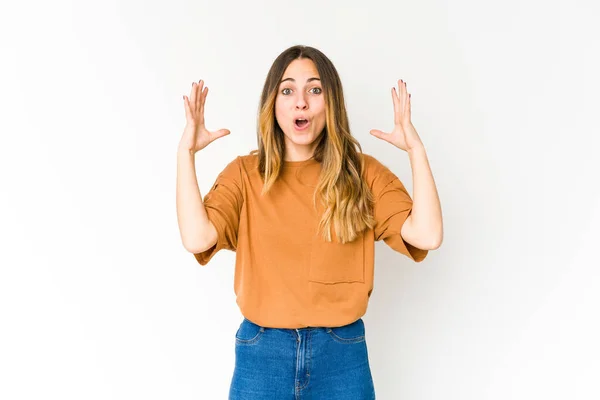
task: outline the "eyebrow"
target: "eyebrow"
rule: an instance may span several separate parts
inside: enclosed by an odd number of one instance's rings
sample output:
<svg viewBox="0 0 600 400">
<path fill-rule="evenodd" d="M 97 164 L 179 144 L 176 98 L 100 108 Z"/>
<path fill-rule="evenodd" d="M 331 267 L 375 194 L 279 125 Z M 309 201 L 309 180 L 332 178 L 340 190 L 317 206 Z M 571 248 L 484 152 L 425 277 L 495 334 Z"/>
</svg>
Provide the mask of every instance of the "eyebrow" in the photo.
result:
<svg viewBox="0 0 600 400">
<path fill-rule="evenodd" d="M 317 80 L 320 81 L 320 79 L 316 77 L 312 77 L 312 78 L 307 79 L 307 83 Z M 290 81 L 295 82 L 295 79 L 291 78 L 286 78 L 281 81 L 280 83 L 282 83 L 289 80 Z"/>
</svg>

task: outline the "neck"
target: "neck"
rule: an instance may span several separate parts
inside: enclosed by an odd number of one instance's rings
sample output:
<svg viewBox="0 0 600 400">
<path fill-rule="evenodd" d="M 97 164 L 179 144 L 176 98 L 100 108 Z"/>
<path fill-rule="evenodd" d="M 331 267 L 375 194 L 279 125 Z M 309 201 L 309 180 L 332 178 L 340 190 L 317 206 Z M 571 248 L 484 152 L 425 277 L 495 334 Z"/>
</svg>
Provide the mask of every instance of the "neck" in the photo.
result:
<svg viewBox="0 0 600 400">
<path fill-rule="evenodd" d="M 313 157 L 314 153 L 314 149 L 298 150 L 300 149 L 291 148 L 287 147 L 285 152 L 284 161 L 290 161 L 294 162 L 299 161 L 304 161 L 309 159 Z"/>
</svg>

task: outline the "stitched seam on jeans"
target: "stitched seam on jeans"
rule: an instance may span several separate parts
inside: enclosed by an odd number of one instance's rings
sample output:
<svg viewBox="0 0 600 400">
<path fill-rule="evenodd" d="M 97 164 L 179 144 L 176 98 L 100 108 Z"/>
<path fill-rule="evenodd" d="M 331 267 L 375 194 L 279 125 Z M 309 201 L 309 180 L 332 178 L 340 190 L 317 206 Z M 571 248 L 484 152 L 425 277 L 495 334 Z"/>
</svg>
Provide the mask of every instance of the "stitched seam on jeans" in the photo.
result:
<svg viewBox="0 0 600 400">
<path fill-rule="evenodd" d="M 307 357 L 305 357 L 305 361 L 304 363 L 307 374 L 306 383 L 300 388 L 301 390 L 306 389 L 310 381 L 310 367 L 312 351 L 312 335 L 313 331 L 312 330 L 308 332 L 307 338 L 310 338 L 308 345 L 309 345 L 308 348 Z"/>
<path fill-rule="evenodd" d="M 242 339 L 240 339 L 236 337 L 236 342 L 240 344 L 252 344 L 256 342 L 262 335 L 264 333 L 264 329 L 262 326 L 259 330 L 259 332 L 251 339 L 246 340 Z"/>
<path fill-rule="evenodd" d="M 331 335 L 333 339 L 337 341 L 345 344 L 348 343 L 358 343 L 365 340 L 365 335 L 362 335 L 358 337 L 352 338 L 343 338 L 336 335 L 333 331 L 333 330 L 330 329 L 326 332 Z"/>
<path fill-rule="evenodd" d="M 295 375 L 294 388 L 295 396 L 296 400 L 300 400 L 300 392 L 301 388 L 297 385 L 298 380 L 299 364 L 300 356 L 299 358 L 300 352 L 301 336 L 298 333 L 298 337 L 300 340 L 297 340 L 296 344 L 297 348 L 296 357 L 296 368 Z"/>
</svg>

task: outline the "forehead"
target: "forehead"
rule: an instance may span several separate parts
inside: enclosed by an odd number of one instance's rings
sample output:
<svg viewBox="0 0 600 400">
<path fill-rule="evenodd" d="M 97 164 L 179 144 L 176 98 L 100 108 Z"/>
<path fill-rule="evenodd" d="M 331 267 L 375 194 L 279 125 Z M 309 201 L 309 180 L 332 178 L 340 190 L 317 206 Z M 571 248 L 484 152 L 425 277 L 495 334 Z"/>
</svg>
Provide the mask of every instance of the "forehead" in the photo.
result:
<svg viewBox="0 0 600 400">
<path fill-rule="evenodd" d="M 291 78 L 304 81 L 311 77 L 315 77 L 319 78 L 319 74 L 313 61 L 309 59 L 296 59 L 289 64 L 285 71 L 282 79 Z"/>
</svg>

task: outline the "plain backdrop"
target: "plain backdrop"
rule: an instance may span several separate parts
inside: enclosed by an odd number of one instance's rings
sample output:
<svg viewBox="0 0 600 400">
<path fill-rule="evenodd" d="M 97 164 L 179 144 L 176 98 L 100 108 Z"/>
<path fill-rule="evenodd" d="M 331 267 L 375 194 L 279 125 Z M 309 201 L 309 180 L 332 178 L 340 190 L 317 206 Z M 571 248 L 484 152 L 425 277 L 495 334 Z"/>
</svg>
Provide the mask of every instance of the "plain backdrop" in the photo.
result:
<svg viewBox="0 0 600 400">
<path fill-rule="evenodd" d="M 204 268 L 181 246 L 175 204 L 176 150 L 185 122 L 182 94 L 189 95 L 192 81 L 204 79 L 210 90 L 205 107 L 208 129 L 228 128 L 232 132 L 196 155 L 200 191 L 204 196 L 228 161 L 256 148 L 256 115 L 260 93 L 269 67 L 280 52 L 297 43 L 317 47 L 332 60 L 342 78 L 352 131 L 366 153 L 373 155 L 397 174 L 412 194 L 411 165 L 405 152 L 368 134 L 370 129 L 393 129 L 391 87 L 404 78 L 412 95 L 412 120 L 425 145 L 441 199 L 445 228 L 444 244 L 419 265 L 377 242 L 375 286 L 364 321 L 377 399 L 443 400 L 458 399 L 600 399 L 600 262 L 598 256 L 600 205 L 598 146 L 599 66 L 597 41 L 599 9 L 594 1 L 368 1 L 163 1 L 3 2 L 0 11 L 0 240 L 0 399 L 226 399 L 233 368 L 235 331 L 242 319 L 233 296 L 234 252 L 222 251 Z"/>
</svg>

